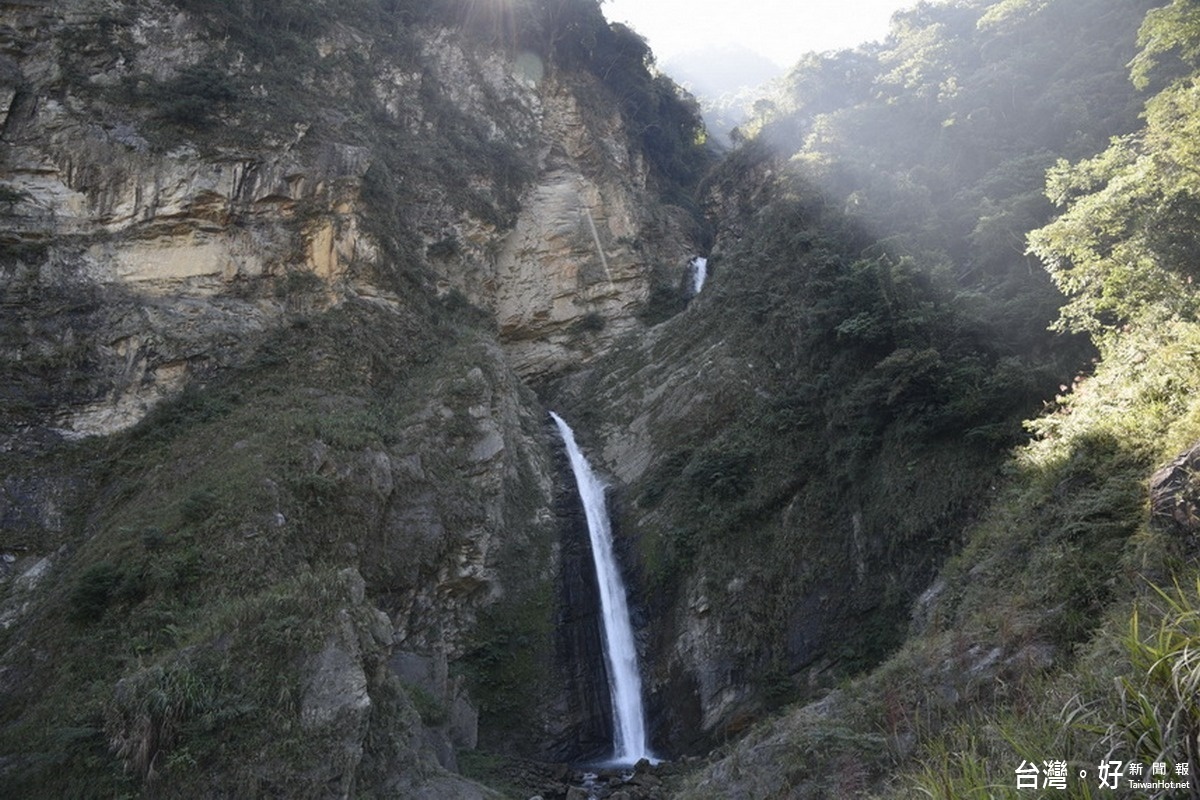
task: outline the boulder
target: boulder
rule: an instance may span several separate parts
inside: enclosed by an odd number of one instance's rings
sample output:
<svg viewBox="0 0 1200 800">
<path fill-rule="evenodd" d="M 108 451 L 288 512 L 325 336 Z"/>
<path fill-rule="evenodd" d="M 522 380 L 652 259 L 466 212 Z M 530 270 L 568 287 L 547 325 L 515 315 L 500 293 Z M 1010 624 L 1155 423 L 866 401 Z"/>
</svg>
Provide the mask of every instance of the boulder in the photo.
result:
<svg viewBox="0 0 1200 800">
<path fill-rule="evenodd" d="M 1194 544 L 1200 519 L 1200 442 L 1156 471 L 1152 476 L 1149 484 L 1152 524 L 1167 532 L 1186 538 Z"/>
</svg>

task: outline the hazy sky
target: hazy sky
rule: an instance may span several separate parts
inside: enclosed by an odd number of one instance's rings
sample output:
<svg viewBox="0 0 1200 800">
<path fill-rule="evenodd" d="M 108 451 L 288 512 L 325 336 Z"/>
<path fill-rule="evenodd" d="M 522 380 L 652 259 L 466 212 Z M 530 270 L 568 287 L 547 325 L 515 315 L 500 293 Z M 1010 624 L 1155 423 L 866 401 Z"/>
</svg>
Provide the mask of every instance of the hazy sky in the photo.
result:
<svg viewBox="0 0 1200 800">
<path fill-rule="evenodd" d="M 679 53 L 709 44 L 740 44 L 753 49 L 784 67 L 791 66 L 804 52 L 848 48 L 864 42 L 884 38 L 892 11 L 913 6 L 917 0 L 731 0 L 604 0 L 602 8 L 609 21 L 626 23 L 648 39 L 660 63 Z"/>
</svg>

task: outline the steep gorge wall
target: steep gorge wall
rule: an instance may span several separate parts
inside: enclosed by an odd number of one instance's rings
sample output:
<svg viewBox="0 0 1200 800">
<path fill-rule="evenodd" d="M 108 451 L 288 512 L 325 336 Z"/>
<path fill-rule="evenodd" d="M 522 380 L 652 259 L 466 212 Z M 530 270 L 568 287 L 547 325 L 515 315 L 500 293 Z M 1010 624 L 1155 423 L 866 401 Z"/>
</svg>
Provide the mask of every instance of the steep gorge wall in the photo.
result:
<svg viewBox="0 0 1200 800">
<path fill-rule="evenodd" d="M 686 214 L 658 203 L 645 161 L 594 77 L 476 40 L 434 19 L 355 18 L 357 6 L 293 37 L 287 29 L 265 50 L 262 31 L 228 30 L 205 2 L 76 3 L 0 5 L 0 76 L 5 150 L 0 154 L 4 464 L 0 683 L 7 778 L 28 790 L 76 792 L 84 775 L 116 792 L 146 780 L 183 791 L 247 784 L 300 797 L 298 779 L 341 797 L 364 791 L 486 796 L 446 771 L 481 732 L 496 748 L 571 756 L 596 709 L 555 650 L 561 535 L 550 434 L 525 380 L 538 381 L 604 352 L 618 336 L 636 329 L 654 272 L 681 270 L 690 252 Z M 59 663 L 71 676 L 48 684 L 43 662 Z M 223 729 L 240 743 L 232 752 L 212 732 Z M 215 784 L 202 777 L 215 763 L 226 764 Z"/>
<path fill-rule="evenodd" d="M 615 478 L 620 535 L 627 541 L 627 562 L 642 601 L 640 638 L 657 744 L 675 752 L 701 752 L 740 733 L 782 703 L 818 695 L 842 679 L 878 662 L 904 639 L 911 602 L 926 588 L 961 527 L 980 507 L 996 472 L 998 452 L 967 437 L 937 433 L 927 394 L 908 398 L 899 386 L 914 374 L 909 365 L 892 374 L 888 350 L 860 349 L 832 329 L 890 299 L 851 295 L 847 308 L 837 308 L 836 283 L 861 268 L 857 248 L 863 244 L 812 187 L 790 179 L 774 157 L 761 155 L 724 168 L 735 178 L 713 180 L 707 200 L 717 226 L 710 281 L 685 311 L 556 385 L 556 403 L 586 421 L 582 437 L 604 470 Z M 871 399 L 880 390 L 895 392 L 885 402 Z M 863 413 L 875 401 L 887 412 Z M 808 193 L 812 204 L 793 200 Z"/>
</svg>

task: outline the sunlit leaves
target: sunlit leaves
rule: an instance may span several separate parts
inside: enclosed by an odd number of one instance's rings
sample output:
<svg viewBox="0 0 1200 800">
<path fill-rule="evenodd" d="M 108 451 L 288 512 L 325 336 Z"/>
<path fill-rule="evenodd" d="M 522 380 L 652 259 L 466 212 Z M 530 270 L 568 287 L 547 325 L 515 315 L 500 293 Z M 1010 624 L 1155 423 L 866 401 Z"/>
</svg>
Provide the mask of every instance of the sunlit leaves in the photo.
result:
<svg viewBox="0 0 1200 800">
<path fill-rule="evenodd" d="M 1048 172 L 1047 197 L 1067 210 L 1059 219 L 1029 235 L 1030 250 L 1043 260 L 1056 284 L 1070 298 L 1062 310 L 1058 326 L 1099 335 L 1129 322 L 1172 316 L 1193 317 L 1200 303 L 1192 281 L 1200 275 L 1200 250 L 1195 233 L 1200 226 L 1200 87 L 1194 78 L 1174 83 L 1147 102 L 1146 128 L 1138 135 L 1115 139 L 1104 153 L 1074 165 L 1061 161 Z"/>
<path fill-rule="evenodd" d="M 820 54 L 810 53 L 802 57 L 785 79 L 786 95 L 792 111 L 808 117 L 845 107 L 868 95 L 872 83 L 879 70 L 879 64 L 874 54 L 860 50 L 846 50 L 840 52 Z"/>
<path fill-rule="evenodd" d="M 1061 163 L 1051 171 L 1048 194 L 1061 201 L 1079 190 L 1100 185 L 1094 191 L 1077 196 L 1059 219 L 1029 235 L 1030 250 L 1044 262 L 1056 284 L 1069 298 L 1062 310 L 1058 326 L 1099 335 L 1109 328 L 1137 319 L 1178 299 L 1179 278 L 1162 263 L 1148 241 L 1163 207 L 1162 187 L 1152 178 L 1152 160 L 1131 150 L 1129 141 L 1119 141 L 1100 157 L 1082 163 L 1076 170 Z"/>
<path fill-rule="evenodd" d="M 1193 0 L 1176 0 L 1168 6 L 1152 10 L 1147 14 L 1138 36 L 1138 44 L 1141 50 L 1131 64 L 1132 79 L 1140 89 L 1149 85 L 1157 68 L 1167 61 L 1178 59 L 1192 69 L 1200 65 L 1200 5 Z"/>
<path fill-rule="evenodd" d="M 880 79 L 882 84 L 899 88 L 918 97 L 936 97 L 949 80 L 953 80 L 953 71 L 960 61 L 950 49 L 954 42 L 947 34 L 943 24 L 933 24 L 919 29 L 901 29 L 893 34 L 897 39 L 897 46 L 881 59 L 882 66 L 891 68 Z"/>
<path fill-rule="evenodd" d="M 1200 192 L 1200 80 L 1194 77 L 1170 87 L 1149 101 L 1146 106 L 1147 144 L 1154 156 L 1157 168 L 1182 191 L 1194 193 Z"/>
<path fill-rule="evenodd" d="M 982 31 L 990 29 L 1001 29 L 1008 25 L 1017 25 L 1034 16 L 1051 4 L 1052 0 L 1003 0 L 989 8 L 979 20 L 976 26 Z"/>
</svg>

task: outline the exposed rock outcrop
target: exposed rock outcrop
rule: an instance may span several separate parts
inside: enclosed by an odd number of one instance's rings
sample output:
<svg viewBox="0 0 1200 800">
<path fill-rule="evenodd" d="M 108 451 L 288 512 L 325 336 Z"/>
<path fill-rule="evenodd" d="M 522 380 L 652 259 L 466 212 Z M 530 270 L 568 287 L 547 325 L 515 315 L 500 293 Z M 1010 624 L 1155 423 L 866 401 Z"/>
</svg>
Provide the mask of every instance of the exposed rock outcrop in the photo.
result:
<svg viewBox="0 0 1200 800">
<path fill-rule="evenodd" d="M 415 172 L 405 182 L 403 219 L 367 225 L 362 214 L 385 211 L 362 197 L 367 174 L 396 170 L 378 144 L 366 144 L 351 123 L 297 118 L 292 126 L 264 134 L 216 88 L 194 121 L 173 105 L 165 109 L 120 103 L 119 86 L 162 102 L 177 102 L 167 92 L 201 91 L 188 81 L 232 81 L 231 97 L 255 69 L 239 62 L 234 43 L 212 41 L 200 20 L 161 0 L 116 17 L 81 1 L 56 7 L 9 5 L 4 83 L 9 99 L 0 169 L 5 215 L 0 236 L 6 295 L 38 324 L 51 324 L 67 334 L 31 342 L 21 329 L 8 333 L 10 358 L 74 358 L 84 361 L 94 384 L 79 396 L 62 387 L 51 415 L 68 435 L 97 435 L 127 428 L 211 366 L 244 359 L 249 340 L 278 324 L 287 312 L 319 307 L 352 293 L 396 303 L 381 256 L 380 230 L 405 231 L 412 258 L 425 261 L 443 290 L 455 289 L 493 314 L 519 373 L 543 378 L 606 349 L 618 336 L 638 327 L 652 274 L 689 252 L 679 211 L 660 206 L 647 186 L 647 171 L 619 116 L 587 106 L 577 95 L 589 78 L 531 70 L 525 61 L 480 47 L 446 29 L 425 29 L 418 59 L 377 46 L 372 62 L 374 99 L 405 138 L 424 142 L 450 116 L 485 132 L 498 164 L 458 164 L 469 187 L 447 187 L 448 175 Z M 312 92 L 332 99 L 353 90 L 345 59 L 370 44 L 370 33 L 338 25 L 322 41 L 319 55 L 330 77 Z M 38 298 L 88 293 L 105 308 L 84 308 L 66 327 L 56 306 Z M 229 78 L 198 72 L 213 60 L 233 59 Z M 73 36 L 95 37 L 94 47 L 72 50 Z M 220 117 L 230 132 L 218 136 L 206 129 Z M 508 185 L 486 171 L 509 168 Z"/>
<path fill-rule="evenodd" d="M 541 382 L 612 348 L 617 339 L 640 328 L 651 287 L 691 254 L 689 215 L 658 200 L 643 146 L 596 74 L 470 33 L 454 6 L 355 3 L 317 16 L 308 4 L 72 0 L 0 4 L 0 365 L 6 377 L 1 406 L 0 565 L 0 734 L 23 750 L 0 758 L 0 783 L 76 795 L 85 754 L 108 754 L 95 779 L 116 794 L 153 782 L 158 792 L 216 796 L 236 785 L 283 796 L 324 796 L 487 797 L 490 793 L 453 775 L 460 751 L 477 747 L 567 758 L 597 747 L 604 708 L 589 668 L 563 664 L 576 653 L 554 633 L 576 596 L 557 582 L 565 569 L 581 580 L 583 563 L 568 536 L 544 414 L 525 381 Z M 592 620 L 580 619 L 578 633 L 597 657 Z M 61 663 L 71 679 L 50 683 L 46 662 Z M 221 761 L 221 775 L 202 778 L 206 764 Z M 25 720 L 38 720 L 39 738 L 24 735 Z"/>
<path fill-rule="evenodd" d="M 1155 524 L 1182 537 L 1186 537 L 1194 543 L 1200 518 L 1200 444 L 1189 449 L 1159 469 L 1151 476 L 1149 485 L 1152 519 Z"/>
</svg>

